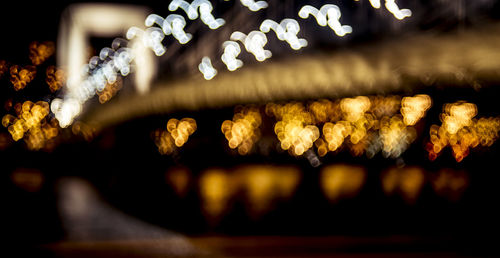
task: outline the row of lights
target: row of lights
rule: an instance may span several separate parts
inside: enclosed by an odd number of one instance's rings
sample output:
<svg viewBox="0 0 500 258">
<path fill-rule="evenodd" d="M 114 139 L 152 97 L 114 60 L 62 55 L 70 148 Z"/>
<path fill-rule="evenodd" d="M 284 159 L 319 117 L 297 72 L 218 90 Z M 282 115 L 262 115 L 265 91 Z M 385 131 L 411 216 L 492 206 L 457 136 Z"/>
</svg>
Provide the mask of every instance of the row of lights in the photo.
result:
<svg viewBox="0 0 500 258">
<path fill-rule="evenodd" d="M 381 151 L 385 157 L 395 158 L 400 156 L 416 138 L 416 132 L 413 127 L 425 114 L 431 103 L 430 97 L 426 95 L 417 95 L 413 97 L 406 97 L 402 99 L 396 96 L 380 97 L 372 97 L 360 96 L 353 98 L 345 98 L 338 101 L 323 100 L 317 101 L 305 106 L 301 103 L 276 104 L 272 103 L 266 105 L 266 114 L 277 119 L 274 129 L 283 150 L 289 150 L 290 154 L 297 156 L 302 155 L 315 145 L 318 156 L 323 157 L 329 152 L 337 152 L 343 145 L 347 145 L 355 157 L 366 153 L 369 158 Z"/>
<path fill-rule="evenodd" d="M 59 133 L 60 128 L 57 124 L 57 120 L 49 118 L 49 104 L 44 101 L 39 101 L 35 103 L 26 100 L 24 103 L 17 103 L 14 107 L 17 117 L 10 114 L 4 115 L 2 118 L 2 125 L 7 128 L 13 140 L 17 141 L 24 138 L 29 150 L 38 150 L 43 148 L 52 143 L 52 141 Z"/>
<path fill-rule="evenodd" d="M 287 151 L 294 156 L 306 155 L 310 160 L 314 149 L 319 157 L 323 157 L 329 152 L 337 153 L 345 145 L 354 156 L 365 155 L 370 158 L 381 152 L 385 158 L 399 158 L 417 137 L 416 125 L 424 116 L 432 104 L 431 98 L 423 93 L 413 96 L 402 97 L 396 96 L 374 97 L 360 96 L 333 101 L 324 99 L 307 104 L 293 102 L 284 104 L 268 103 L 265 107 L 265 114 L 269 117 L 274 117 L 276 121 L 273 128 L 280 143 L 280 148 Z M 461 101 L 453 104 L 446 104 L 441 115 L 442 126 L 432 125 L 430 129 L 430 141 L 427 147 L 430 159 L 434 160 L 447 144 L 452 148 L 454 156 L 459 163 L 468 154 L 469 149 L 479 146 L 490 146 L 497 140 L 500 127 L 500 118 L 485 118 L 473 119 L 478 111 L 474 104 Z M 220 126 L 230 149 L 237 149 L 240 155 L 250 154 L 261 135 L 262 116 L 258 106 L 238 107 L 232 120 L 225 120 Z M 188 134 L 184 135 L 181 142 L 175 142 L 176 132 L 173 139 L 169 131 L 163 133 L 159 130 L 154 135 L 161 154 L 171 154 L 175 146 L 180 147 L 187 139 Z M 316 161 L 314 166 L 320 164 Z"/>
<path fill-rule="evenodd" d="M 130 65 L 134 58 L 131 48 L 125 46 L 128 42 L 122 39 L 122 44 L 113 44 L 113 48 L 104 48 L 99 57 L 93 57 L 85 67 L 87 74 L 79 89 L 71 90 L 61 99 L 56 99 L 50 107 L 60 122 L 61 127 L 68 127 L 80 113 L 85 102 L 103 89 L 106 84 L 113 84 L 119 72 L 122 76 L 128 75 L 131 69 Z M 234 71 L 242 66 L 243 62 L 237 58 L 241 52 L 241 48 L 237 42 L 241 42 L 247 51 L 253 54 L 258 61 L 263 61 L 271 57 L 272 52 L 263 48 L 267 43 L 267 38 L 265 34 L 273 30 L 279 40 L 287 42 L 293 50 L 297 50 L 308 45 L 306 40 L 297 37 L 300 27 L 297 21 L 292 19 L 284 19 L 280 23 L 267 19 L 260 25 L 260 31 L 252 31 L 247 34 L 237 31 L 232 33 L 229 40 L 222 44 L 223 52 L 221 59 L 229 71 Z M 186 44 L 192 39 L 192 35 L 184 30 L 187 24 L 185 18 L 178 14 L 171 14 L 164 18 L 156 14 L 151 14 L 145 19 L 145 24 L 148 28 L 144 30 L 137 27 L 132 27 L 125 33 L 128 40 L 136 38 L 146 47 L 152 49 L 157 56 L 163 55 L 166 51 L 166 47 L 161 44 L 165 36 L 171 35 L 182 44 Z M 193 20 L 198 18 L 211 29 L 216 29 L 225 24 L 225 20 L 212 16 L 213 6 L 208 0 L 195 0 L 191 3 L 181 0 L 172 0 L 169 5 L 169 11 L 176 11 L 180 9 L 185 12 L 188 19 Z M 340 37 L 352 32 L 352 28 L 347 25 L 342 25 L 339 20 L 341 16 L 339 6 L 328 4 L 318 9 L 312 6 L 303 6 L 299 12 L 300 17 L 306 19 L 311 15 L 315 17 L 319 25 L 324 26 L 328 25 Z M 211 59 L 205 56 L 197 67 L 207 81 L 216 76 L 217 70 L 213 67 Z M 404 9 L 400 10 L 393 0 L 386 0 L 386 8 L 394 14 L 396 18 L 402 19 L 411 15 L 411 11 Z M 241 3 L 251 11 L 257 11 L 268 7 L 267 1 L 241 0 Z M 373 8 L 379 8 L 381 3 L 372 2 Z"/>
<path fill-rule="evenodd" d="M 221 130 L 228 142 L 229 147 L 232 149 L 237 149 L 239 154 L 243 155 L 248 154 L 253 147 L 256 142 L 260 139 L 260 127 L 262 120 L 258 107 L 251 107 L 245 107 L 235 113 L 232 120 L 226 120 L 222 123 Z"/>
<path fill-rule="evenodd" d="M 179 197 L 184 198 L 192 185 L 196 185 L 202 201 L 202 207 L 208 219 L 215 221 L 228 212 L 236 200 L 240 198 L 245 202 L 247 211 L 252 218 L 258 218 L 281 203 L 291 199 L 300 183 L 302 176 L 300 169 L 294 167 L 263 165 L 245 165 L 233 169 L 211 168 L 202 172 L 197 179 L 197 183 L 193 184 L 193 174 L 186 168 L 173 168 L 167 171 L 165 175 L 167 183 Z M 453 202 L 460 200 L 469 184 L 469 178 L 466 172 L 460 170 L 444 169 L 431 173 L 426 171 L 419 167 L 410 166 L 401 168 L 397 167 L 391 167 L 383 171 L 380 175 L 380 182 L 383 193 L 388 197 L 397 195 L 406 203 L 410 205 L 415 203 L 425 185 L 429 184 L 436 195 Z M 319 176 L 319 185 L 324 196 L 332 203 L 355 198 L 365 185 L 367 178 L 367 170 L 360 166 L 343 164 L 327 165 L 321 169 Z"/>
<path fill-rule="evenodd" d="M 23 90 L 28 84 L 34 80 L 37 74 L 37 67 L 43 63 L 54 54 L 55 49 L 54 47 L 54 43 L 49 41 L 45 42 L 39 42 L 35 41 L 29 44 L 29 57 L 32 64 L 23 66 L 14 64 L 10 65 L 6 60 L 0 60 L 0 77 L 9 72 L 10 81 L 15 91 Z M 54 66 L 48 66 L 45 73 L 46 77 L 46 82 L 51 92 L 55 92 L 60 89 L 65 82 L 65 75 L 62 69 L 59 69 Z"/>
<path fill-rule="evenodd" d="M 434 161 L 446 146 L 450 146 L 455 159 L 459 162 L 469 155 L 470 149 L 480 146 L 487 147 L 492 145 L 497 140 L 500 129 L 500 118 L 496 117 L 481 118 L 477 119 L 475 117 L 477 113 L 477 107 L 475 104 L 462 101 L 459 102 L 446 104 L 443 112 L 440 117 L 442 124 L 441 126 L 436 125 L 432 125 L 430 129 L 430 141 L 427 148 L 429 154 L 429 158 Z"/>
<path fill-rule="evenodd" d="M 168 120 L 166 127 L 166 130 L 160 129 L 155 130 L 152 135 L 154 141 L 157 147 L 160 154 L 165 155 L 171 154 L 178 148 L 182 147 L 188 140 L 190 135 L 191 135 L 196 131 L 197 127 L 196 121 L 191 118 L 183 118 L 180 120 L 173 118 Z"/>
</svg>

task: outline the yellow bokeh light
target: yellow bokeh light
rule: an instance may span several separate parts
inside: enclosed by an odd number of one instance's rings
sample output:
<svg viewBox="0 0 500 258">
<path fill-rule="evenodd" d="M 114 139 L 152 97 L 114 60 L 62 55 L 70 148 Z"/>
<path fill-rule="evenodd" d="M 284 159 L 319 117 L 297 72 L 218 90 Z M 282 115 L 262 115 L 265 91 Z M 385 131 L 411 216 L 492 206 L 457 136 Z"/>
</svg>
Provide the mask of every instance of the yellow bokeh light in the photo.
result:
<svg viewBox="0 0 500 258">
<path fill-rule="evenodd" d="M 466 172 L 458 170 L 458 171 L 450 169 L 441 169 L 435 175 L 431 176 L 431 184 L 436 194 L 447 199 L 451 201 L 458 201 L 462 196 L 467 188 L 469 184 L 469 178 Z"/>
<path fill-rule="evenodd" d="M 403 97 L 401 104 L 401 113 L 403 116 L 403 120 L 406 125 L 411 126 L 416 124 L 419 120 L 425 116 L 425 112 L 431 107 L 431 99 L 428 95 L 420 94 L 413 97 Z"/>
<path fill-rule="evenodd" d="M 283 104 L 270 103 L 266 105 L 266 115 L 277 118 L 274 129 L 282 149 L 287 150 L 293 155 L 303 155 L 314 143 L 318 156 L 323 157 L 329 152 L 335 152 L 340 151 L 342 146 L 346 146 L 353 156 L 360 156 L 365 153 L 370 158 L 380 151 L 387 157 L 399 157 L 416 138 L 416 130 L 412 126 L 424 116 L 431 103 L 431 98 L 427 95 L 420 94 L 412 97 L 405 97 L 402 101 L 400 96 L 395 95 L 385 96 L 359 96 L 351 98 L 344 98 L 337 101 L 323 100 L 314 101 L 305 106 L 301 103 L 294 102 Z M 321 131 L 316 131 L 316 128 L 321 128 Z"/>
<path fill-rule="evenodd" d="M 386 195 L 391 195 L 395 193 L 399 193 L 408 204 L 413 204 L 417 199 L 421 191 L 425 181 L 425 173 L 421 167 L 408 167 L 398 168 L 396 167 L 390 168 L 382 173 L 381 178 L 383 191 L 384 191 Z"/>
<path fill-rule="evenodd" d="M 465 126 L 469 126 L 472 122 L 472 118 L 477 114 L 477 109 L 476 105 L 472 103 L 462 102 L 459 102 L 451 104 L 446 104 L 444 109 L 445 111 L 441 116 L 441 120 L 445 129 L 446 129 L 449 134 L 456 134 L 459 130 Z"/>
<path fill-rule="evenodd" d="M 308 106 L 308 108 L 313 115 L 315 119 L 316 123 L 334 122 L 340 120 L 341 117 L 340 106 L 338 102 L 333 102 L 329 100 L 323 99 L 324 100 L 315 101 Z"/>
<path fill-rule="evenodd" d="M 188 190 L 188 188 L 191 178 L 191 174 L 188 168 L 182 167 L 177 167 L 170 169 L 165 173 L 165 177 L 167 184 L 171 186 L 174 191 L 178 196 L 183 197 L 187 194 Z"/>
<path fill-rule="evenodd" d="M 192 118 L 184 118 L 180 120 L 173 118 L 167 122 L 166 130 L 162 130 L 158 129 L 152 133 L 152 137 L 161 155 L 167 155 L 172 153 L 175 149 L 183 146 L 187 141 L 192 134 L 196 131 L 197 127 L 196 121 Z"/>
<path fill-rule="evenodd" d="M 8 70 L 8 65 L 6 61 L 4 60 L 0 60 L 0 79 Z"/>
<path fill-rule="evenodd" d="M 263 165 L 251 165 L 238 168 L 234 171 L 235 179 L 243 189 L 249 206 L 249 210 L 253 216 L 257 216 L 270 209 L 275 202 L 280 199 L 289 199 L 293 194 L 300 180 L 300 170 L 294 167 L 287 167 Z"/>
<path fill-rule="evenodd" d="M 394 115 L 400 110 L 401 98 L 400 96 L 390 95 L 392 96 L 375 96 L 370 98 L 371 104 L 371 111 L 375 117 L 379 119 L 385 116 L 389 116 L 389 117 Z"/>
<path fill-rule="evenodd" d="M 52 93 L 58 90 L 62 87 L 65 82 L 65 74 L 63 70 L 62 69 L 58 69 L 54 66 L 49 66 L 46 70 L 46 82 L 49 86 L 49 87 Z"/>
<path fill-rule="evenodd" d="M 210 169 L 203 172 L 199 180 L 199 188 L 200 194 L 203 204 L 203 208 L 206 213 L 211 217 L 218 217 L 227 209 L 228 203 L 235 189 L 234 181 L 231 181 L 231 177 L 225 170 L 219 169 Z"/>
<path fill-rule="evenodd" d="M 2 116 L 2 125 L 7 128 L 14 141 L 17 141 L 24 138 L 24 140 L 29 150 L 38 150 L 48 146 L 48 145 L 59 133 L 60 129 L 55 119 L 48 119 L 47 117 L 49 113 L 49 105 L 47 102 L 41 101 L 34 103 L 30 101 L 26 101 L 23 103 L 17 103 L 14 108 L 18 117 L 9 114 Z"/>
<path fill-rule="evenodd" d="M 342 164 L 338 165 L 331 165 L 323 168 L 321 172 L 320 179 L 320 184 L 324 194 L 330 201 L 334 202 L 344 198 L 351 198 L 356 196 L 360 190 L 364 183 L 366 179 L 366 170 L 359 166 L 347 165 Z"/>
<path fill-rule="evenodd" d="M 268 104 L 266 107 L 266 113 L 272 114 L 279 121 L 274 125 L 274 130 L 280 142 L 281 148 L 284 150 L 288 150 L 293 155 L 300 156 L 313 146 L 314 142 L 319 138 L 320 134 L 318 127 L 314 125 L 315 122 L 314 115 L 307 111 L 303 104 L 299 103 L 289 103 L 284 105 L 272 104 Z"/>
<path fill-rule="evenodd" d="M 36 74 L 36 68 L 33 66 L 28 65 L 24 67 L 21 67 L 17 65 L 14 65 L 10 67 L 10 81 L 14 87 L 15 90 L 18 91 L 26 87 L 28 83 L 29 83 L 35 78 Z"/>
<path fill-rule="evenodd" d="M 345 98 L 341 100 L 340 104 L 341 110 L 342 110 L 344 119 L 345 119 L 350 122 L 354 122 L 358 120 L 362 117 L 364 113 L 370 109 L 371 103 L 369 98 L 365 96 L 358 96 L 354 98 Z"/>
<path fill-rule="evenodd" d="M 44 42 L 40 43 L 35 41 L 30 44 L 29 49 L 29 57 L 32 62 L 32 64 L 36 66 L 41 64 L 47 59 L 51 56 L 52 56 L 55 50 L 54 43 L 52 42 Z"/>
<path fill-rule="evenodd" d="M 479 146 L 490 146 L 495 142 L 498 137 L 498 133 L 500 129 L 500 118 L 483 118 L 475 119 L 477 112 L 476 104 L 460 101 L 455 103 L 446 104 L 440 118 L 442 122 L 442 126 L 432 125 L 429 131 L 430 137 L 430 141 L 427 147 L 430 159 L 434 160 L 446 146 L 450 146 L 454 157 L 458 162 L 462 161 L 465 157 L 469 155 L 470 149 Z"/>
<path fill-rule="evenodd" d="M 260 126 L 262 122 L 262 118 L 260 112 L 258 108 L 253 106 L 243 107 L 236 111 L 233 117 L 233 120 L 225 120 L 221 126 L 221 130 L 225 137 L 228 141 L 228 144 L 231 149 L 238 149 L 238 153 L 241 155 L 245 155 L 249 153 L 253 147 L 256 142 L 260 139 Z"/>
<path fill-rule="evenodd" d="M 384 157 L 390 157 L 395 158 L 400 156 L 404 150 L 408 148 L 409 144 L 413 142 L 416 138 L 416 130 L 412 127 L 407 127 L 400 116 L 395 116 L 391 117 L 384 117 L 380 122 L 380 128 L 379 133 L 382 145 L 382 149 Z"/>
<path fill-rule="evenodd" d="M 99 102 L 102 104 L 108 101 L 114 96 L 115 96 L 118 91 L 122 88 L 122 81 L 121 77 L 118 77 L 116 81 L 113 83 L 106 83 L 106 85 L 102 91 L 98 91 L 96 92 L 98 96 Z"/>
</svg>

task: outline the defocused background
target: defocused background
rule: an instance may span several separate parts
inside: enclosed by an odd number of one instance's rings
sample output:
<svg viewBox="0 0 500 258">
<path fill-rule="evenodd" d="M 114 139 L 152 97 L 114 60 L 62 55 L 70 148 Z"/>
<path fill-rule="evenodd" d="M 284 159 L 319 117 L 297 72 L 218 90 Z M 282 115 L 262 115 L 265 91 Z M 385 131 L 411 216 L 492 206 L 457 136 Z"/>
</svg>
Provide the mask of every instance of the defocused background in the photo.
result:
<svg viewBox="0 0 500 258">
<path fill-rule="evenodd" d="M 40 257 L 169 257 L 228 256 L 329 257 L 334 255 L 354 257 L 393 256 L 495 256 L 499 214 L 498 159 L 500 56 L 500 2 L 492 0 L 427 0 L 247 1 L 176 1 L 125 1 L 45 3 L 16 1 L 0 4 L 2 31 L 0 52 L 1 114 L 0 140 L 2 227 L 7 251 Z"/>
</svg>

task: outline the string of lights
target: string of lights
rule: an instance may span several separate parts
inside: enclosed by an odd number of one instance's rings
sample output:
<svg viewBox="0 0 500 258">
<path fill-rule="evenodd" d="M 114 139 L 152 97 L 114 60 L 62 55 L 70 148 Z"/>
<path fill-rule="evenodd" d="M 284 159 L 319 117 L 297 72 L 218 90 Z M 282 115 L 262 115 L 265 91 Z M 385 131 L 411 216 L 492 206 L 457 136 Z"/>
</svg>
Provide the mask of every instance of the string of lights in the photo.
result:
<svg viewBox="0 0 500 258">
<path fill-rule="evenodd" d="M 78 90 L 72 91 L 60 98 L 55 98 L 51 104 L 51 110 L 59 121 L 61 127 L 68 127 L 81 112 L 84 104 L 88 99 L 94 96 L 96 91 L 102 91 L 107 83 L 115 83 L 118 72 L 125 77 L 130 71 L 130 64 L 135 57 L 128 47 L 122 50 L 121 46 L 107 50 L 98 58 L 91 58 L 89 64 L 83 69 L 86 76 Z M 272 56 L 271 50 L 263 49 L 267 42 L 267 37 L 264 32 L 275 31 L 279 40 L 286 41 L 295 51 L 307 45 L 307 40 L 296 37 L 300 27 L 297 21 L 292 19 L 284 19 L 280 23 L 267 19 L 261 25 L 260 31 L 252 31 L 247 34 L 237 31 L 231 34 L 230 41 L 222 45 L 224 52 L 221 59 L 229 71 L 234 71 L 242 66 L 243 62 L 236 58 L 241 51 L 240 47 L 231 42 L 240 41 L 248 52 L 252 53 L 258 61 L 264 61 Z M 193 36 L 185 31 L 186 21 L 183 16 L 176 14 L 170 14 L 165 18 L 155 14 L 151 14 L 145 19 L 145 24 L 148 28 L 144 30 L 137 27 L 131 27 L 126 34 L 127 39 L 131 40 L 137 37 L 145 47 L 152 49 L 157 56 L 162 56 L 167 50 L 162 44 L 164 37 L 171 35 L 182 44 L 187 44 Z M 224 19 L 212 16 L 213 6 L 208 0 L 196 0 L 191 3 L 181 0 L 172 0 L 168 7 L 170 12 L 182 9 L 190 20 L 199 19 L 211 29 L 217 29 L 225 24 Z M 307 5 L 302 7 L 299 12 L 299 16 L 305 20 L 310 15 L 314 16 L 320 26 L 329 26 L 340 37 L 352 32 L 352 27 L 340 23 L 341 12 L 337 5 L 327 4 L 322 6 L 319 10 L 312 6 Z M 200 64 L 199 69 L 206 80 L 213 79 L 217 71 L 205 57 Z M 406 9 L 400 10 L 394 1 L 386 1 L 386 8 L 395 14 L 396 18 L 401 19 L 411 15 L 411 11 Z M 265 1 L 242 0 L 241 3 L 252 11 L 258 11 L 269 6 Z M 120 52 L 119 56 L 106 54 L 110 50 Z M 374 7 L 381 5 L 371 2 Z M 156 24 L 160 27 L 152 27 Z"/>
</svg>

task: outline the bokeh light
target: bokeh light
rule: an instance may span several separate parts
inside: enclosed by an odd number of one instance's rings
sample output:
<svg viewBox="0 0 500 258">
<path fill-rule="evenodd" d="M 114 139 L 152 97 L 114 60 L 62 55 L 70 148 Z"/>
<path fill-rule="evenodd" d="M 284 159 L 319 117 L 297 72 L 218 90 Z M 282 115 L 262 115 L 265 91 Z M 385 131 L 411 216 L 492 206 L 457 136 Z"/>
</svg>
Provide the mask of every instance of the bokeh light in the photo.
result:
<svg viewBox="0 0 500 258">
<path fill-rule="evenodd" d="M 61 88 L 65 83 L 66 80 L 64 71 L 61 69 L 56 68 L 56 67 L 52 65 L 46 68 L 46 82 L 49 86 L 51 92 L 55 92 Z"/>
<path fill-rule="evenodd" d="M 236 186 L 231 180 L 230 176 L 225 170 L 219 169 L 208 169 L 202 173 L 199 179 L 199 186 L 200 196 L 202 200 L 202 205 L 203 209 L 210 219 L 215 219 L 221 215 L 227 210 L 229 203 L 231 195 L 234 193 Z"/>
<path fill-rule="evenodd" d="M 96 92 L 98 96 L 99 102 L 102 104 L 108 101 L 114 96 L 115 96 L 118 91 L 122 88 L 122 84 L 123 84 L 122 80 L 119 76 L 116 81 L 112 83 L 106 83 L 106 85 L 103 89 L 102 91 L 98 91 Z"/>
<path fill-rule="evenodd" d="M 403 120 L 405 125 L 410 126 L 415 125 L 419 120 L 425 116 L 425 112 L 431 107 L 431 99 L 428 95 L 420 94 L 413 97 L 403 97 L 401 104 L 401 113 L 403 116 Z"/>
<path fill-rule="evenodd" d="M 303 104 L 294 102 L 282 105 L 270 103 L 271 104 L 266 105 L 266 113 L 271 114 L 278 120 L 274 127 L 274 130 L 281 144 L 281 148 L 284 150 L 288 150 L 290 154 L 300 156 L 313 146 L 314 142 L 319 138 L 320 134 L 318 127 L 314 125 L 315 122 L 314 117 L 311 113 L 307 111 Z"/>
<path fill-rule="evenodd" d="M 34 193 L 40 191 L 45 181 L 45 178 L 41 171 L 37 169 L 29 168 L 18 168 L 11 173 L 10 178 L 13 184 L 22 189 L 28 192 Z"/>
<path fill-rule="evenodd" d="M 29 83 L 35 78 L 36 74 L 36 68 L 33 66 L 29 65 L 22 67 L 18 65 L 12 65 L 10 68 L 10 80 L 16 91 L 18 91 L 25 88 L 27 85 Z"/>
<path fill-rule="evenodd" d="M 249 213 L 254 216 L 258 217 L 272 208 L 276 204 L 287 199 L 291 198 L 300 181 L 301 175 L 300 170 L 294 167 L 263 165 L 248 165 L 235 169 L 233 178 L 243 190 L 248 207 Z"/>
<path fill-rule="evenodd" d="M 168 120 L 166 128 L 168 130 L 156 129 L 152 134 L 153 139 L 157 147 L 160 154 L 165 155 L 171 154 L 175 150 L 183 146 L 187 141 L 192 134 L 196 131 L 197 127 L 196 121 L 191 118 L 184 118 L 180 120 L 173 118 Z"/>
<path fill-rule="evenodd" d="M 469 185 L 469 177 L 466 171 L 460 170 L 456 170 L 445 168 L 440 170 L 436 173 L 431 175 L 430 179 L 431 183 L 433 189 L 437 195 L 446 199 L 450 201 L 455 202 L 459 201 L 462 197 Z"/>
<path fill-rule="evenodd" d="M 382 152 L 385 157 L 389 157 L 396 158 L 400 156 L 409 146 L 416 138 L 416 130 L 412 127 L 406 127 L 402 120 L 400 116 L 395 116 L 391 117 L 384 117 L 380 122 L 380 129 L 379 133 L 382 146 Z"/>
<path fill-rule="evenodd" d="M 478 147 L 479 145 L 484 147 L 491 146 L 497 140 L 500 127 L 500 118 L 496 117 L 482 118 L 476 119 L 477 109 L 475 104 L 462 101 L 458 102 L 444 105 L 443 112 L 440 117 L 442 124 L 441 126 L 436 125 L 432 125 L 429 131 L 430 137 L 430 141 L 427 146 L 427 150 L 429 153 L 429 159 L 435 160 L 446 146 L 450 146 L 452 150 L 452 154 L 458 163 L 470 154 L 470 149 Z"/>
<path fill-rule="evenodd" d="M 8 63 L 4 60 L 0 60 L 0 79 L 8 70 Z"/>
<path fill-rule="evenodd" d="M 402 167 L 404 168 L 394 167 L 390 168 L 384 171 L 381 175 L 382 188 L 385 194 L 390 196 L 394 194 L 399 194 L 407 204 L 414 204 L 417 200 L 419 196 L 424 184 L 426 180 L 425 172 L 422 168 L 414 166 Z"/>
<path fill-rule="evenodd" d="M 13 106 L 17 116 L 7 114 L 2 117 L 2 125 L 7 128 L 13 140 L 17 141 L 24 138 L 27 148 L 31 150 L 37 150 L 48 147 L 50 148 L 54 142 L 52 141 L 59 133 L 60 129 L 55 118 L 49 118 L 49 105 L 47 102 L 41 101 L 34 103 L 30 101 L 26 101 Z"/>
<path fill-rule="evenodd" d="M 221 130 L 228 142 L 229 147 L 232 149 L 238 149 L 238 153 L 242 155 L 248 154 L 252 149 L 254 145 L 260 138 L 260 127 L 262 120 L 260 113 L 259 108 L 252 106 L 247 107 L 241 107 L 236 110 L 232 120 L 226 120 L 222 123 Z"/>
<path fill-rule="evenodd" d="M 35 41 L 30 44 L 29 49 L 29 57 L 33 65 L 37 66 L 41 64 L 51 56 L 54 54 L 55 50 L 54 43 L 49 41 L 40 43 L 40 42 Z"/>
<path fill-rule="evenodd" d="M 320 176 L 320 182 L 321 188 L 325 196 L 332 202 L 336 202 L 342 199 L 346 199 L 355 197 L 358 194 L 365 182 L 367 174 L 365 169 L 360 166 L 341 164 L 336 164 L 323 167 Z"/>
<path fill-rule="evenodd" d="M 185 197 L 189 189 L 189 185 L 191 180 L 191 173 L 188 168 L 184 167 L 175 167 L 168 169 L 165 173 L 165 178 L 166 182 L 174 191 L 179 197 Z"/>
<path fill-rule="evenodd" d="M 204 211 L 208 214 L 207 220 L 216 220 L 230 208 L 230 205 L 239 201 L 244 203 L 248 213 L 253 219 L 257 219 L 267 212 L 274 209 L 278 205 L 292 198 L 300 182 L 302 175 L 299 168 L 291 166 L 263 165 L 245 165 L 229 169 L 213 168 L 205 170 L 200 176 L 199 181 L 199 192 L 202 199 Z"/>
</svg>

